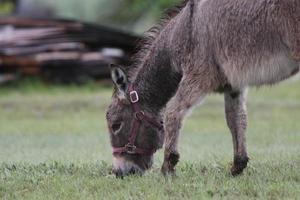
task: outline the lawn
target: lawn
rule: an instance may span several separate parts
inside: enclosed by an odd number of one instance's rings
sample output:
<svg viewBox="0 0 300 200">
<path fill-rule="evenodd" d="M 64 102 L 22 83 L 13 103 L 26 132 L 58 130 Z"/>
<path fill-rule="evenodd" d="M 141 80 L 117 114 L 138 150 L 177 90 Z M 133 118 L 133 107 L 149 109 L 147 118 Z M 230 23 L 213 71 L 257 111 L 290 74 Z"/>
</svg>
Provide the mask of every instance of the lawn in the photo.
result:
<svg viewBox="0 0 300 200">
<path fill-rule="evenodd" d="M 300 81 L 287 81 L 275 87 L 250 90 L 248 102 L 249 122 L 247 135 L 250 160 L 249 166 L 241 176 L 233 178 L 229 172 L 232 159 L 232 145 L 231 136 L 227 128 L 224 116 L 223 97 L 219 95 L 210 95 L 201 107 L 196 108 L 192 115 L 186 121 L 181 136 L 180 144 L 181 160 L 177 168 L 177 178 L 164 178 L 160 173 L 163 151 L 159 151 L 155 157 L 155 166 L 142 177 L 134 176 L 122 179 L 116 179 L 111 173 L 111 163 L 112 159 L 105 119 L 105 109 L 109 102 L 111 94 L 111 87 L 93 83 L 83 86 L 48 86 L 37 81 L 31 82 L 25 82 L 13 87 L 0 88 L 0 199 L 129 199 L 267 199 L 300 199 Z"/>
</svg>

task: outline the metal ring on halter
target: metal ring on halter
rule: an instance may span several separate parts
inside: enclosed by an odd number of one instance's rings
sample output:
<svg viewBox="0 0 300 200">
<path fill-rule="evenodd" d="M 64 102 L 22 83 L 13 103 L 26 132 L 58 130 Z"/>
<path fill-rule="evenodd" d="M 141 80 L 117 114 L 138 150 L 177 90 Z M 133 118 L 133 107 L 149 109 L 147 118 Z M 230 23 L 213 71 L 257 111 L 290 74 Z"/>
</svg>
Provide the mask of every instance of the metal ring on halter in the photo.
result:
<svg viewBox="0 0 300 200">
<path fill-rule="evenodd" d="M 145 113 L 142 111 L 138 111 L 137 113 L 136 111 L 134 115 L 136 119 L 142 121 L 145 117 Z"/>
<path fill-rule="evenodd" d="M 128 144 L 125 145 L 126 151 L 126 153 L 131 154 L 135 154 L 136 152 L 137 147 L 134 145 L 128 143 Z"/>
<path fill-rule="evenodd" d="M 137 103 L 139 101 L 139 97 L 137 91 L 133 90 L 135 91 L 131 91 L 129 94 L 130 99 L 131 103 Z"/>
</svg>

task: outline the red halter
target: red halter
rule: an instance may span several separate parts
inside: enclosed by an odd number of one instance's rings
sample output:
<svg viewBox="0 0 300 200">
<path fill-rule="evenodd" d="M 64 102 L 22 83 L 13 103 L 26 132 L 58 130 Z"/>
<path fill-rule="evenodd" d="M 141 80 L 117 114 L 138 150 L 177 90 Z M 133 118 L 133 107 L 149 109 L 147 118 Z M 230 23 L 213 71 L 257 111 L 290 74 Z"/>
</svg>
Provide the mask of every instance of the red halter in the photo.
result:
<svg viewBox="0 0 300 200">
<path fill-rule="evenodd" d="M 134 113 L 134 118 L 129 139 L 128 140 L 128 144 L 127 144 L 123 147 L 113 147 L 113 154 L 121 153 L 136 154 L 142 154 L 151 155 L 155 153 L 157 149 L 148 149 L 140 148 L 135 146 L 135 141 L 140 127 L 142 122 L 144 121 L 161 130 L 163 129 L 163 124 L 160 122 L 151 117 L 143 111 L 141 109 L 138 103 L 139 101 L 139 96 L 137 92 L 134 88 L 133 84 L 130 84 L 128 89 L 129 97 Z"/>
</svg>

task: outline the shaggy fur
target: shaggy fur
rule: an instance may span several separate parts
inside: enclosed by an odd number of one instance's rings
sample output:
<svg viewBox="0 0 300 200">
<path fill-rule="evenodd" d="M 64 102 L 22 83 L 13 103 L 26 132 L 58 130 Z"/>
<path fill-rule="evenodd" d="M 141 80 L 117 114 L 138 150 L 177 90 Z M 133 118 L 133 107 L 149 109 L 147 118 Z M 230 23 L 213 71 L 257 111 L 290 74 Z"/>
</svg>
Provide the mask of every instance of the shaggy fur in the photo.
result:
<svg viewBox="0 0 300 200">
<path fill-rule="evenodd" d="M 165 157 L 162 171 L 166 174 L 174 171 L 179 158 L 178 145 L 178 137 L 182 122 L 187 112 L 195 105 L 203 100 L 208 93 L 219 91 L 225 92 L 225 108 L 227 123 L 232 134 L 234 151 L 234 161 L 232 169 L 232 175 L 240 174 L 247 165 L 248 159 L 245 134 L 247 125 L 246 102 L 246 87 L 251 86 L 259 86 L 269 84 L 274 84 L 291 76 L 299 71 L 300 55 L 300 0 L 191 0 L 186 1 L 182 9 L 161 25 L 151 30 L 150 36 L 138 55 L 134 75 L 122 84 L 128 85 L 128 82 L 132 82 L 140 95 L 142 108 L 156 116 L 165 115 Z M 126 114 L 118 112 L 118 115 L 126 116 L 126 124 L 130 127 L 130 118 L 133 114 L 129 107 L 117 105 L 115 101 L 128 98 L 125 94 L 126 88 L 122 89 L 114 79 L 118 90 L 112 101 L 109 111 L 124 110 Z M 138 137 L 143 138 L 139 145 L 151 144 L 159 138 L 155 136 L 159 133 L 152 130 L 142 129 Z M 118 138 L 126 138 L 129 128 L 125 128 L 119 131 Z M 109 128 L 115 121 L 108 120 Z M 152 134 L 153 137 L 144 138 Z M 121 80 L 127 80 L 124 76 Z M 112 70 L 113 75 L 116 70 Z"/>
</svg>

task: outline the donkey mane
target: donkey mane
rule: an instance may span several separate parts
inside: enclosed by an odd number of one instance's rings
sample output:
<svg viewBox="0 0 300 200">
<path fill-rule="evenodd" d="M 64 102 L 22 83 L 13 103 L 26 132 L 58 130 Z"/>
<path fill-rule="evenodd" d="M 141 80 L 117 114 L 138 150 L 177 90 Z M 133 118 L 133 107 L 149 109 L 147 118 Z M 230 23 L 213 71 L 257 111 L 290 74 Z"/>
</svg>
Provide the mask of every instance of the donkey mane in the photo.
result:
<svg viewBox="0 0 300 200">
<path fill-rule="evenodd" d="M 161 32 L 168 24 L 174 17 L 176 17 L 187 4 L 190 0 L 183 0 L 181 3 L 165 10 L 163 13 L 163 17 L 160 19 L 158 23 L 145 32 L 143 38 L 137 42 L 136 51 L 137 52 L 133 55 L 132 60 L 133 65 L 127 70 L 128 72 L 128 76 L 131 77 L 143 64 L 145 60 L 145 58 L 148 54 L 151 49 L 154 42 Z"/>
</svg>

